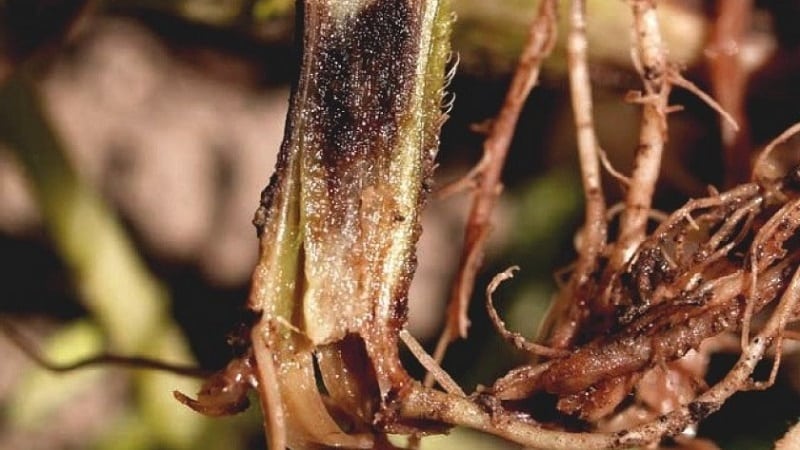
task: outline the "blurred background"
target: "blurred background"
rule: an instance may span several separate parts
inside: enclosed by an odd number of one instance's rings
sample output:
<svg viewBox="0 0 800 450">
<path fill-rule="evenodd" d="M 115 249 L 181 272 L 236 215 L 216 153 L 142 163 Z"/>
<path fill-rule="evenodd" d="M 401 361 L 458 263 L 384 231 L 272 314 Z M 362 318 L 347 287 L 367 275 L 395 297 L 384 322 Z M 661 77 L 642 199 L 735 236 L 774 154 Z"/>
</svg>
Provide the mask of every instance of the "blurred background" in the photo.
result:
<svg viewBox="0 0 800 450">
<path fill-rule="evenodd" d="M 243 307 L 258 246 L 251 220 L 261 192 L 271 173 L 282 136 L 290 85 L 297 70 L 298 51 L 294 43 L 294 2 L 287 0 L 0 0 L 0 318 L 23 332 L 53 360 L 66 363 L 102 351 L 147 356 L 214 369 L 222 368 L 233 355 L 225 337 L 244 319 Z M 573 237 L 581 220 L 582 206 L 562 37 L 524 111 L 504 173 L 505 188 L 473 304 L 469 339 L 452 345 L 444 366 L 469 391 L 525 360 L 495 337 L 483 310 L 482 291 L 495 272 L 517 263 L 523 270 L 496 293 L 498 307 L 510 327 L 532 338 L 555 288 L 553 273 L 573 260 Z M 200 383 L 168 374 L 104 367 L 56 375 L 41 369 L 0 333 L 0 449 L 259 449 L 265 446 L 258 407 L 233 418 L 205 419 L 173 400 L 174 388 L 193 395 Z M 452 0 L 458 17 L 452 41 L 460 63 L 450 89 L 457 101 L 443 130 L 437 184 L 457 179 L 481 157 L 481 126 L 497 112 L 537 3 L 533 0 Z M 756 1 L 737 48 L 744 76 L 743 117 L 748 129 L 746 148 L 758 148 L 800 117 L 800 1 Z M 641 86 L 630 62 L 628 5 L 623 1 L 589 0 L 590 59 L 599 140 L 615 168 L 628 173 L 638 138 L 639 107 L 622 101 L 625 93 Z M 685 110 L 670 116 L 670 135 L 656 205 L 666 211 L 725 182 L 723 143 L 717 114 L 689 93 L 678 89 L 671 98 Z M 411 331 L 430 348 L 440 330 L 451 277 L 458 261 L 468 194 L 429 202 L 419 249 L 420 266 L 411 290 Z M 699 429 L 726 449 L 767 448 L 800 415 L 798 359 L 790 356 L 778 386 L 764 393 L 741 393 Z M 716 1 L 664 0 L 658 3 L 671 58 L 691 81 L 710 92 L 710 35 L 720 11 Z M 488 437 L 457 429 L 450 436 L 424 439 L 423 448 L 515 448 Z M 720 378 L 735 356 L 721 354 L 709 372 L 709 383 Z M 605 185 L 613 203 L 622 191 L 609 177 Z M 409 370 L 421 377 L 421 368 L 408 357 Z"/>
</svg>

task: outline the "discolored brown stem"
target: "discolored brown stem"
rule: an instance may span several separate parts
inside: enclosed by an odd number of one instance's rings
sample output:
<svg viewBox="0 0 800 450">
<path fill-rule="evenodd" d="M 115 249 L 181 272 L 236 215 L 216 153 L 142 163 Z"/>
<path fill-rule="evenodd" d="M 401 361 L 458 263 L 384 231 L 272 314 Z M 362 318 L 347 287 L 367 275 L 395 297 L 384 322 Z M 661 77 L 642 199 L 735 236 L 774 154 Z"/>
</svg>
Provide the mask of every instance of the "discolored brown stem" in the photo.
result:
<svg viewBox="0 0 800 450">
<path fill-rule="evenodd" d="M 420 230 L 420 215 L 430 181 L 443 116 L 441 110 L 451 17 L 446 0 L 306 0 L 298 4 L 303 23 L 303 55 L 298 84 L 293 92 L 284 140 L 280 151 L 275 175 L 265 190 L 255 220 L 262 250 L 254 275 L 249 307 L 261 316 L 251 335 L 271 449 L 334 446 L 371 449 L 377 442 L 371 432 L 373 419 L 386 396 L 410 382 L 398 356 L 399 331 L 405 326 L 408 289 L 416 264 L 415 249 Z M 352 423 L 345 432 L 327 409 L 328 404 L 337 405 Z M 327 397 L 319 391 L 318 383 L 326 384 Z"/>
</svg>

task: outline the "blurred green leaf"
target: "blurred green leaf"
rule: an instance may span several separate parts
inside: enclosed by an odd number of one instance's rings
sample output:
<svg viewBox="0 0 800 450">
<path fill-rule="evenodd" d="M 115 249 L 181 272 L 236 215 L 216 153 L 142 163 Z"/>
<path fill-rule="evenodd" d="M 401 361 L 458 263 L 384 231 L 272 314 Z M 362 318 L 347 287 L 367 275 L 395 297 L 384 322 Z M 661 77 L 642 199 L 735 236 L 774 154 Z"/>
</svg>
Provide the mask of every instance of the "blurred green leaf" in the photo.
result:
<svg viewBox="0 0 800 450">
<path fill-rule="evenodd" d="M 200 386 L 199 381 L 176 376 L 168 373 L 152 371 L 141 371 L 136 376 L 142 416 L 145 418 L 148 428 L 159 437 L 159 441 L 171 448 L 180 449 L 190 449 L 195 440 L 202 432 L 203 427 L 213 419 L 200 415 L 176 401 L 171 392 L 175 390 L 192 393 L 198 391 Z M 150 350 L 145 353 L 157 359 L 184 363 L 191 362 L 191 356 L 183 338 L 175 328 L 166 328 L 160 335 L 148 342 Z"/>
<path fill-rule="evenodd" d="M 157 443 L 154 434 L 147 421 L 139 414 L 130 410 L 118 419 L 111 422 L 107 432 L 93 447 L 94 450 L 145 450 L 157 447 Z"/>
<path fill-rule="evenodd" d="M 83 301 L 99 328 L 91 327 L 95 334 L 91 349 L 96 353 L 103 349 L 101 336 L 107 339 L 114 353 L 133 355 L 145 354 L 162 360 L 189 363 L 191 359 L 185 340 L 168 314 L 168 296 L 162 284 L 151 275 L 114 213 L 70 165 L 63 145 L 42 107 L 33 84 L 24 70 L 20 70 L 0 88 L 0 138 L 9 144 L 27 172 L 51 239 L 69 269 Z M 172 375 L 149 373 L 136 378 L 142 410 L 137 412 L 147 417 L 147 427 L 160 445 L 169 448 L 190 448 L 203 430 L 205 419 L 185 408 L 172 398 L 171 392 L 178 387 L 192 393 L 197 386 Z M 24 422 L 37 422 L 46 412 L 65 406 L 71 394 L 100 381 L 102 375 L 96 368 L 60 375 L 38 374 L 30 381 L 33 385 L 19 388 L 20 398 L 10 409 Z M 84 349 L 88 331 L 73 332 L 68 329 L 65 336 L 57 335 L 51 342 L 58 348 Z"/>
</svg>

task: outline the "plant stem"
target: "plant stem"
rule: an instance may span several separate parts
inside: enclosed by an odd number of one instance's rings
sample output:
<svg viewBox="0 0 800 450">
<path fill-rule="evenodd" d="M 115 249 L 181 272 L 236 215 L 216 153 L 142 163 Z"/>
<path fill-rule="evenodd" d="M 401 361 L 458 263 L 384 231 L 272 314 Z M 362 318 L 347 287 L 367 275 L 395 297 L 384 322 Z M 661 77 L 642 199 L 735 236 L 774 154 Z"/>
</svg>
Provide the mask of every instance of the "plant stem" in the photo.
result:
<svg viewBox="0 0 800 450">
<path fill-rule="evenodd" d="M 284 442 L 295 449 L 320 445 L 362 448 L 374 445 L 373 436 L 360 430 L 369 429 L 383 397 L 410 381 L 398 358 L 398 332 L 405 326 L 408 287 L 415 268 L 415 247 L 420 231 L 420 215 L 430 183 L 442 120 L 441 106 L 451 18 L 447 1 L 431 0 L 309 0 L 298 3 L 303 21 L 303 55 L 298 84 L 294 90 L 276 172 L 265 191 L 255 221 L 260 236 L 261 256 L 254 273 L 250 307 L 262 315 L 252 334 L 261 386 L 273 388 L 261 392 L 272 448 L 280 448 Z M 359 424 L 353 434 L 345 433 L 328 414 L 317 386 L 314 364 L 315 357 L 330 398 Z"/>
</svg>

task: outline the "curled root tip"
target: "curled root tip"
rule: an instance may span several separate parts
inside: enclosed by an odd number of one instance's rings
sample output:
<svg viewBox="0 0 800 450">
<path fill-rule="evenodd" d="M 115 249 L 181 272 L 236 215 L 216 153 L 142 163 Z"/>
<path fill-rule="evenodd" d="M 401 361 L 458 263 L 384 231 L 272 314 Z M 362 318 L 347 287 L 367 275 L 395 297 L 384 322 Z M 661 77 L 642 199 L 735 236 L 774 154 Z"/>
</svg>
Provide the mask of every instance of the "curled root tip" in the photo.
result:
<svg viewBox="0 0 800 450">
<path fill-rule="evenodd" d="M 176 389 L 173 393 L 174 398 L 191 409 L 206 416 L 217 417 L 233 415 L 245 411 L 249 406 L 249 399 L 245 396 L 236 396 L 235 398 L 225 394 L 219 395 L 205 395 L 201 393 L 198 395 L 198 399 L 194 399 L 186 395 Z"/>
</svg>

